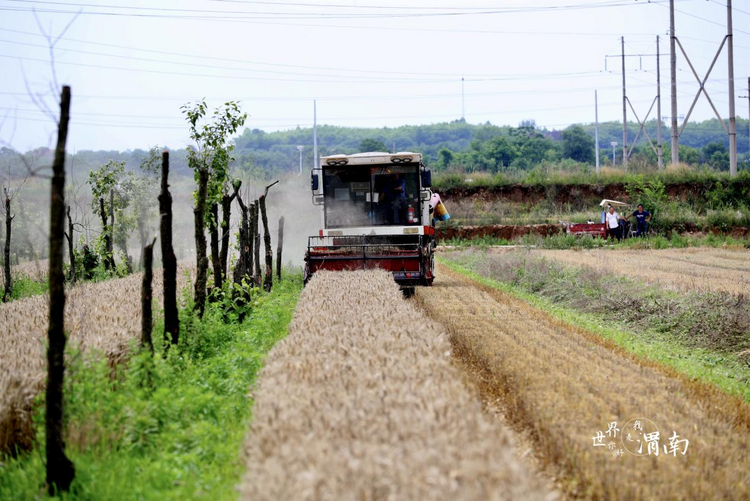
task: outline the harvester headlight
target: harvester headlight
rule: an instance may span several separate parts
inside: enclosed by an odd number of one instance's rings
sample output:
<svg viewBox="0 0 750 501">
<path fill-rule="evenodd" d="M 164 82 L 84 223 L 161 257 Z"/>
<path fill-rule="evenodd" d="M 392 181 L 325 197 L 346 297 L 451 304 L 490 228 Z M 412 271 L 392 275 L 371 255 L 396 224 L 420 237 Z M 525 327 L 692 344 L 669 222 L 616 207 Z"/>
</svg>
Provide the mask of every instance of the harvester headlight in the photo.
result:
<svg viewBox="0 0 750 501">
<path fill-rule="evenodd" d="M 396 157 L 391 159 L 391 161 L 394 163 L 401 163 L 402 161 L 403 160 L 399 157 Z"/>
<path fill-rule="evenodd" d="M 402 162 L 407 163 L 407 162 L 411 162 L 412 160 L 412 158 L 410 157 L 404 157 L 403 159 L 402 157 Z"/>
<path fill-rule="evenodd" d="M 348 161 L 347 159 L 342 159 L 338 161 L 335 163 L 338 165 L 345 165 L 349 162 Z"/>
</svg>

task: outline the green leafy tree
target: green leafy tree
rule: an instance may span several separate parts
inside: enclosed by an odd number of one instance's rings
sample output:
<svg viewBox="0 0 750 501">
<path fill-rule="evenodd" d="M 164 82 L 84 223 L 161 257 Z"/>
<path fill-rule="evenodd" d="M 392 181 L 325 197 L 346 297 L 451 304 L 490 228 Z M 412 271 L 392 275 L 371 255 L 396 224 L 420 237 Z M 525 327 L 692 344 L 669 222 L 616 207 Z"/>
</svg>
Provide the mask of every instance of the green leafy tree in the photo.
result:
<svg viewBox="0 0 750 501">
<path fill-rule="evenodd" d="M 212 254 L 215 286 L 221 288 L 221 278 L 218 248 L 218 225 L 216 208 L 229 188 L 229 163 L 232 159 L 231 153 L 234 147 L 229 140 L 244 123 L 247 115 L 241 112 L 238 103 L 230 101 L 213 111 L 212 120 L 207 123 L 200 123 L 205 119 L 208 110 L 204 99 L 195 104 L 189 103 L 181 107 L 190 127 L 190 136 L 196 145 L 188 146 L 188 165 L 193 170 L 197 186 L 194 196 L 195 207 L 194 212 L 197 261 L 197 273 L 195 285 L 195 308 L 201 317 L 205 308 L 208 260 L 206 253 L 205 227 L 207 223 L 212 234 Z"/>
<path fill-rule="evenodd" d="M 388 148 L 382 141 L 370 138 L 367 138 L 360 141 L 359 148 L 359 152 L 387 152 L 390 150 Z"/>
<path fill-rule="evenodd" d="M 594 162 L 595 153 L 594 151 L 595 147 L 594 140 L 581 126 L 575 125 L 566 129 L 562 132 L 563 150 L 563 157 L 572 159 L 579 162 L 590 163 Z"/>
<path fill-rule="evenodd" d="M 454 160 L 454 152 L 448 148 L 444 148 L 440 149 L 438 153 L 438 165 L 441 167 L 446 168 L 450 167 Z"/>
<path fill-rule="evenodd" d="M 697 149 L 686 145 L 680 144 L 678 149 L 680 162 L 694 165 L 699 163 L 700 159 L 700 151 Z"/>
<path fill-rule="evenodd" d="M 125 175 L 124 163 L 110 160 L 97 169 L 90 171 L 88 180 L 93 196 L 91 203 L 92 210 L 100 216 L 102 223 L 102 232 L 97 243 L 96 247 L 102 258 L 107 270 L 115 271 L 114 253 L 115 228 L 114 223 L 116 212 L 122 211 L 127 204 L 127 198 L 123 196 L 122 190 L 118 189 L 119 183 Z"/>
</svg>

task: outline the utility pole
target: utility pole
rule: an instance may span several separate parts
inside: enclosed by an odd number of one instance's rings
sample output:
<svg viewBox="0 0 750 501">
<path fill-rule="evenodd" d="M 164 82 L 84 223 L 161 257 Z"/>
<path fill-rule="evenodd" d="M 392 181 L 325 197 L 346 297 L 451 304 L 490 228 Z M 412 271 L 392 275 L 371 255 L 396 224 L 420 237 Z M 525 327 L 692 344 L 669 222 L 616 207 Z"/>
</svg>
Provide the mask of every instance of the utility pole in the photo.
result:
<svg viewBox="0 0 750 501">
<path fill-rule="evenodd" d="M 732 5 L 731 0 L 727 0 L 727 27 L 728 69 L 729 119 L 729 132 L 730 176 L 733 177 L 737 175 L 737 148 L 736 125 L 735 98 L 734 75 L 733 44 L 732 9 Z"/>
<path fill-rule="evenodd" d="M 660 72 L 660 37 L 656 36 L 657 80 L 657 151 L 658 167 L 659 171 L 663 170 L 663 156 L 662 133 L 661 97 Z"/>
<path fill-rule="evenodd" d="M 462 77 L 461 81 L 462 85 L 462 103 L 461 117 L 465 122 L 465 101 L 464 84 L 465 80 L 463 76 Z"/>
<path fill-rule="evenodd" d="M 727 34 L 722 41 L 705 75 L 701 79 L 680 41 L 674 34 L 674 0 L 670 0 L 670 24 L 672 55 L 672 117 L 673 131 L 672 142 L 673 146 L 672 157 L 674 162 L 676 158 L 677 139 L 682 133 L 699 98 L 703 94 L 714 112 L 719 122 L 729 136 L 730 158 L 730 174 L 735 177 L 737 173 L 736 114 L 735 109 L 733 47 L 732 11 L 731 0 L 727 0 Z M 675 46 L 679 47 L 694 76 L 699 84 L 699 88 L 679 130 L 674 130 L 677 116 L 676 107 Z M 729 124 L 726 123 L 711 99 L 705 84 L 709 78 L 723 49 L 727 44 L 728 70 L 729 110 Z"/>
<path fill-rule="evenodd" d="M 612 163 L 614 167 L 616 164 L 616 148 L 618 144 L 617 142 L 611 142 L 612 150 Z"/>
<path fill-rule="evenodd" d="M 626 172 L 627 170 L 628 159 L 627 144 L 628 139 L 627 134 L 627 102 L 626 85 L 625 64 L 625 60 L 624 37 L 621 37 L 622 55 L 622 80 L 623 100 L 622 104 L 623 108 L 623 165 Z"/>
<path fill-rule="evenodd" d="M 319 167 L 318 148 L 317 127 L 316 100 L 314 100 L 314 113 L 313 136 L 313 147 L 314 151 L 313 152 L 314 164 L 313 169 L 318 169 Z"/>
<path fill-rule="evenodd" d="M 302 153 L 304 149 L 304 146 L 300 145 L 298 145 L 297 148 L 299 152 L 299 173 L 301 176 L 302 172 Z"/>
<path fill-rule="evenodd" d="M 598 177 L 600 170 L 600 163 L 599 140 L 599 134 L 598 111 L 598 93 L 595 89 L 595 146 L 596 168 L 596 173 Z"/>
<path fill-rule="evenodd" d="M 677 98 L 676 55 L 675 17 L 674 10 L 674 0 L 670 0 L 670 62 L 671 84 L 671 159 L 672 165 L 677 165 L 679 161 L 678 125 L 677 120 Z"/>
</svg>

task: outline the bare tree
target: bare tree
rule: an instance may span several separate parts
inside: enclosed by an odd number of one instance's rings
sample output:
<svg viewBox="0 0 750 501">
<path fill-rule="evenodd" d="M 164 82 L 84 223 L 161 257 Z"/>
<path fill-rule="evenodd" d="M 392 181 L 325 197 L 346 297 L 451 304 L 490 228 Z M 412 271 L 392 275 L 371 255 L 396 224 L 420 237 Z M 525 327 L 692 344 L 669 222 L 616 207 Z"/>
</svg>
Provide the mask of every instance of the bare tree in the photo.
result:
<svg viewBox="0 0 750 501">
<path fill-rule="evenodd" d="M 54 495 L 60 491 L 68 491 L 71 483 L 75 476 L 75 467 L 66 455 L 63 428 L 63 418 L 64 356 L 66 341 L 64 326 L 65 292 L 63 268 L 63 255 L 65 216 L 65 172 L 64 165 L 71 96 L 70 87 L 64 86 L 62 92 L 60 105 L 61 109 L 58 131 L 58 137 L 53 166 L 50 203 L 50 227 L 49 284 L 50 288 L 48 342 L 47 354 L 48 366 L 48 378 L 46 392 L 45 436 L 46 440 L 46 476 L 49 494 Z"/>
<path fill-rule="evenodd" d="M 144 252 L 144 264 L 142 284 L 142 328 L 141 343 L 143 347 L 148 347 L 153 355 L 154 350 L 152 337 L 153 321 L 153 304 L 152 281 L 153 275 L 152 271 L 153 265 L 153 249 L 156 239 L 154 238 L 152 242 L 145 247 Z"/>
<path fill-rule="evenodd" d="M 213 202 L 210 207 L 210 220 L 209 224 L 210 242 L 212 267 L 214 279 L 214 287 L 220 289 L 223 287 L 223 283 L 222 268 L 219 243 L 218 202 Z"/>
<path fill-rule="evenodd" d="M 266 264 L 265 275 L 263 286 L 266 291 L 270 292 L 272 288 L 273 276 L 273 250 L 271 244 L 271 238 L 266 209 L 266 204 L 265 204 L 269 189 L 278 183 L 278 180 L 265 188 L 264 194 L 258 199 L 264 231 L 265 263 Z"/>
<path fill-rule="evenodd" d="M 10 249 L 12 226 L 12 221 L 15 217 L 11 215 L 11 200 L 7 188 L 4 188 L 5 200 L 5 222 L 6 229 L 4 251 L 4 276 L 5 274 L 3 301 L 9 301 L 12 293 L 11 266 L 10 257 Z"/>
<path fill-rule="evenodd" d="M 205 309 L 208 259 L 206 253 L 206 240 L 204 227 L 207 189 L 209 173 L 207 168 L 198 168 L 198 189 L 196 206 L 194 212 L 197 268 L 195 286 L 194 285 L 195 308 L 200 318 L 203 314 Z"/>
<path fill-rule="evenodd" d="M 222 221 L 221 225 L 222 231 L 220 257 L 222 274 L 225 279 L 227 276 L 227 269 L 230 235 L 231 205 L 237 194 L 238 190 L 241 185 L 241 181 L 239 180 L 233 183 L 233 190 L 232 194 L 224 193 L 223 195 L 221 204 L 222 208 Z"/>
<path fill-rule="evenodd" d="M 278 227 L 277 252 L 277 258 L 276 256 L 277 264 L 277 279 L 281 281 L 282 255 L 283 243 L 284 223 L 285 221 L 284 216 L 281 216 L 279 220 Z"/>
<path fill-rule="evenodd" d="M 238 183 L 234 188 L 234 194 L 240 207 L 241 217 L 241 221 L 239 233 L 239 254 L 237 262 L 234 269 L 234 283 L 239 284 L 252 274 L 252 240 L 250 236 L 249 208 L 245 205 L 239 192 L 240 187 Z"/>
<path fill-rule="evenodd" d="M 70 264 L 69 275 L 68 280 L 73 283 L 76 279 L 76 268 L 74 246 L 74 225 L 70 210 L 70 206 L 67 206 L 66 213 L 68 221 L 68 230 L 65 234 L 68 244 L 68 248 Z"/>
<path fill-rule="evenodd" d="M 169 152 L 163 151 L 162 158 L 161 192 L 158 198 L 161 218 L 160 225 L 161 246 L 163 265 L 164 324 L 164 335 L 167 342 L 176 345 L 179 337 L 179 320 L 176 301 L 176 273 L 177 265 L 172 240 L 172 199 L 169 189 L 168 179 L 169 173 Z"/>
</svg>

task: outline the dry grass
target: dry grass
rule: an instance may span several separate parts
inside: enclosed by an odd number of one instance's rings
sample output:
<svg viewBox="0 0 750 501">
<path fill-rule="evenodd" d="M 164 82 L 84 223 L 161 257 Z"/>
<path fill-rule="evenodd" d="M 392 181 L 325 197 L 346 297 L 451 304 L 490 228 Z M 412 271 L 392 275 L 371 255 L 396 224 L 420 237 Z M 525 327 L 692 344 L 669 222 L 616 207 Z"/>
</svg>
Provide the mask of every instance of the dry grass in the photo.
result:
<svg viewBox="0 0 750 501">
<path fill-rule="evenodd" d="M 31 419 L 34 400 L 44 389 L 46 378 L 46 341 L 48 321 L 48 295 L 44 294 L 14 301 L 0 305 L 0 345 L 2 349 L 0 356 L 0 452 L 11 452 L 16 448 L 27 449 L 32 446 L 33 434 Z M 96 283 L 83 283 L 67 290 L 65 325 L 71 347 L 87 352 L 97 351 L 103 353 L 111 363 L 118 363 L 126 356 L 131 342 L 141 336 L 141 287 L 142 275 L 138 273 L 125 278 Z M 154 295 L 160 300 L 162 274 L 157 271 L 154 275 Z M 187 282 L 183 269 L 178 272 L 178 287 L 183 287 Z"/>
<path fill-rule="evenodd" d="M 456 353 L 470 364 L 480 368 L 501 401 L 509 420 L 532 435 L 538 454 L 543 461 L 560 469 L 570 493 L 582 497 L 596 499 L 749 499 L 750 492 L 750 407 L 712 387 L 689 381 L 675 372 L 635 358 L 597 336 L 565 324 L 511 296 L 482 286 L 441 266 L 434 287 L 417 289 L 417 300 L 428 314 L 447 328 Z M 663 446 L 674 431 L 691 442 L 686 456 L 679 456 L 639 457 L 627 454 L 618 459 L 605 448 L 594 448 L 592 438 L 598 430 L 607 430 L 607 423 L 616 421 L 621 428 L 630 418 L 647 417 L 659 426 Z"/>
<path fill-rule="evenodd" d="M 750 290 L 750 251 L 707 248 L 688 248 L 686 249 L 642 250 L 542 250 L 534 251 L 550 259 L 577 266 L 589 266 L 611 273 L 615 273 L 635 277 L 676 290 L 683 291 L 690 290 L 721 291 L 733 294 L 747 294 Z"/>
<path fill-rule="evenodd" d="M 446 337 L 409 302 L 405 301 L 389 273 L 376 271 L 332 273 L 318 272 L 302 294 L 288 337 L 276 345 L 265 362 L 255 394 L 254 422 L 246 443 L 248 470 L 241 487 L 243 498 L 256 500 L 309 499 L 387 500 L 394 499 L 539 499 L 549 495 L 512 453 L 507 433 L 484 415 L 478 401 L 462 383 L 460 373 L 451 364 L 450 345 Z"/>
</svg>

